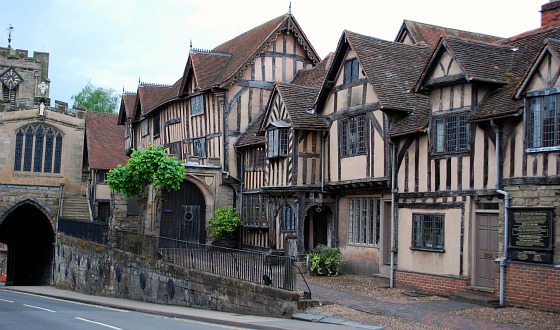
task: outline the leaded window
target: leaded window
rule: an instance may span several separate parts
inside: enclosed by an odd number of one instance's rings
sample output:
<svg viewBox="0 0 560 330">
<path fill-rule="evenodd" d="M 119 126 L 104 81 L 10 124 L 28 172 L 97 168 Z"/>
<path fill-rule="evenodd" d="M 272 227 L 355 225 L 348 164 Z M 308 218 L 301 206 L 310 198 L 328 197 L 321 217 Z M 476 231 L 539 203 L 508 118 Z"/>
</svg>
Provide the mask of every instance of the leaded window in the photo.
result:
<svg viewBox="0 0 560 330">
<path fill-rule="evenodd" d="M 435 250 L 444 250 L 444 215 L 438 214 L 413 214 L 412 235 L 412 247 Z"/>
<path fill-rule="evenodd" d="M 288 128 L 274 128 L 267 131 L 267 157 L 271 158 L 276 157 L 286 157 L 288 154 L 288 135 L 289 133 Z"/>
<path fill-rule="evenodd" d="M 264 147 L 258 147 L 256 148 L 252 148 L 247 150 L 246 158 L 245 163 L 245 168 L 248 170 L 255 170 L 264 169 L 265 159 Z"/>
<path fill-rule="evenodd" d="M 191 108 L 191 115 L 196 115 L 203 114 L 204 112 L 204 95 L 199 95 L 194 97 L 193 96 L 190 100 Z"/>
<path fill-rule="evenodd" d="M 295 231 L 296 229 L 296 225 L 295 218 L 293 210 L 291 206 L 287 204 L 285 204 L 280 208 L 279 213 L 279 217 L 281 225 L 281 230 L 284 231 Z"/>
<path fill-rule="evenodd" d="M 464 152 L 469 150 L 469 127 L 467 121 L 468 114 L 464 112 L 457 114 L 434 115 L 432 129 L 433 133 L 432 136 L 433 152 L 437 154 Z"/>
<path fill-rule="evenodd" d="M 535 148 L 547 148 L 560 147 L 560 94 L 552 94 L 541 96 L 532 97 L 528 100 L 529 106 L 526 119 L 527 143 L 528 149 Z"/>
<path fill-rule="evenodd" d="M 242 198 L 242 218 L 244 226 L 262 226 L 267 224 L 267 217 L 266 208 L 268 204 L 268 196 L 261 194 L 244 194 Z"/>
<path fill-rule="evenodd" d="M 381 202 L 379 198 L 350 198 L 349 201 L 348 244 L 358 244 L 376 246 L 380 244 L 380 219 L 381 215 L 380 210 L 381 206 Z"/>
<path fill-rule="evenodd" d="M 343 119 L 340 120 L 340 128 L 339 132 L 340 136 L 340 151 L 342 157 L 364 154 L 366 149 L 365 132 L 365 115 L 361 115 Z"/>
<path fill-rule="evenodd" d="M 142 137 L 143 137 L 149 134 L 149 123 L 147 118 L 141 121 L 141 133 Z"/>
<path fill-rule="evenodd" d="M 61 169 L 62 149 L 62 136 L 60 132 L 50 126 L 42 125 L 30 125 L 19 129 L 16 133 L 16 137 L 14 157 L 14 171 L 53 173 L 60 173 Z"/>
<path fill-rule="evenodd" d="M 154 138 L 159 137 L 160 133 L 160 115 L 159 113 L 155 113 L 153 117 L 153 134 Z"/>
<path fill-rule="evenodd" d="M 359 76 L 359 63 L 357 59 L 358 58 L 354 58 L 345 62 L 344 67 L 344 78 L 343 83 L 346 84 L 354 82 L 358 80 Z"/>
</svg>

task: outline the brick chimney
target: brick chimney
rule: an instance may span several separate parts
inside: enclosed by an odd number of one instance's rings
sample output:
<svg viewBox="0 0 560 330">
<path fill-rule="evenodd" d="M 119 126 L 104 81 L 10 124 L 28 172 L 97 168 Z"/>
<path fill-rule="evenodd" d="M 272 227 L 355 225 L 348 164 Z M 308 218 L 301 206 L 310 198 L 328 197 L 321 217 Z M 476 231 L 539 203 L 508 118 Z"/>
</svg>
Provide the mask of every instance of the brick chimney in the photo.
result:
<svg viewBox="0 0 560 330">
<path fill-rule="evenodd" d="M 560 24 L 560 0 L 551 0 L 547 3 L 541 6 L 541 26 L 556 25 Z"/>
</svg>

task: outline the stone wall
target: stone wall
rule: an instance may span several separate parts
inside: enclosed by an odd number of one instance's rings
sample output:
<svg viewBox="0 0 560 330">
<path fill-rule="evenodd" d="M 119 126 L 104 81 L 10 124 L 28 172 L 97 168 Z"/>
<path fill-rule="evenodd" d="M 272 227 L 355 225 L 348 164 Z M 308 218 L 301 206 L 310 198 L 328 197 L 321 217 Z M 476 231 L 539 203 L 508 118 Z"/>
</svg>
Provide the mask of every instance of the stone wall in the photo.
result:
<svg viewBox="0 0 560 330">
<path fill-rule="evenodd" d="M 152 258 L 135 255 L 101 245 L 59 234 L 59 244 L 55 249 L 55 256 L 53 278 L 53 286 L 91 294 L 123 298 L 156 303 L 199 308 L 228 312 L 288 318 L 297 310 L 299 298 L 297 293 L 181 267 Z"/>
<path fill-rule="evenodd" d="M 18 206 L 27 203 L 34 205 L 44 213 L 49 219 L 53 227 L 53 231 L 56 231 L 56 224 L 59 205 L 60 192 L 61 186 L 32 186 L 8 184 L 0 184 L 0 225 L 5 217 Z"/>
</svg>

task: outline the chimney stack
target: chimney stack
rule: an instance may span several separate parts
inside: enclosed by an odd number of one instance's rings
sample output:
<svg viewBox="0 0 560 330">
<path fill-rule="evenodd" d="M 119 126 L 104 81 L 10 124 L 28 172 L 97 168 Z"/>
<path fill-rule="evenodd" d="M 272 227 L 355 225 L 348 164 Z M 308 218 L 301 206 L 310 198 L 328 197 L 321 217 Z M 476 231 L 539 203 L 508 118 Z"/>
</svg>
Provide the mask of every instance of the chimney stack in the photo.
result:
<svg viewBox="0 0 560 330">
<path fill-rule="evenodd" d="M 541 26 L 556 25 L 560 24 L 560 0 L 551 0 L 547 3 L 541 6 Z"/>
</svg>

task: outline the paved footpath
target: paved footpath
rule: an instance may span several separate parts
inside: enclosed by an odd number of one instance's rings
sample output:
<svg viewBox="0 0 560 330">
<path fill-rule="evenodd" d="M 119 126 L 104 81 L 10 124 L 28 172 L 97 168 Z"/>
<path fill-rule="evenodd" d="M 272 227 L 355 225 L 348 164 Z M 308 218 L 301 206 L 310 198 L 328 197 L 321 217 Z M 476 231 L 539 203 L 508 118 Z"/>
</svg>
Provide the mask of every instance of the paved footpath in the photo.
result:
<svg viewBox="0 0 560 330">
<path fill-rule="evenodd" d="M 397 303 L 378 300 L 346 292 L 342 292 L 322 285 L 309 283 L 312 294 L 312 298 L 331 302 L 340 305 L 349 307 L 356 310 L 372 313 L 398 317 L 423 324 L 437 326 L 448 329 L 480 330 L 483 329 L 527 329 L 518 326 L 473 318 L 463 316 L 454 314 L 453 312 L 461 309 L 481 307 L 477 305 L 461 302 L 449 300 L 442 301 Z M 302 281 L 298 281 L 297 288 L 303 291 L 307 291 L 307 289 Z"/>
</svg>

